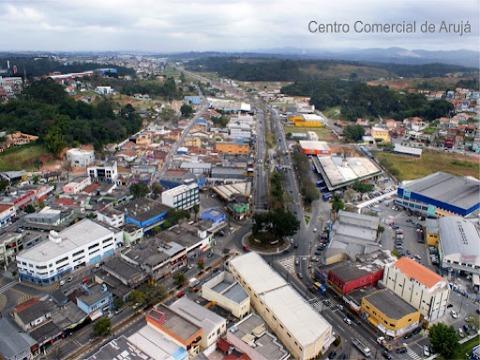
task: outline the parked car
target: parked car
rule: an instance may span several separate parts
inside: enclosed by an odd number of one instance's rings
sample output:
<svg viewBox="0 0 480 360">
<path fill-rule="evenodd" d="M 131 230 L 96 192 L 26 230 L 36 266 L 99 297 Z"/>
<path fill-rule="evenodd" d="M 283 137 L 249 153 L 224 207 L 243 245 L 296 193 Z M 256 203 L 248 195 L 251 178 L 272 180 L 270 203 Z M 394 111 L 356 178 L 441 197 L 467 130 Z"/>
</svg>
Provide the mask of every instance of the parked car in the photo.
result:
<svg viewBox="0 0 480 360">
<path fill-rule="evenodd" d="M 430 350 L 428 345 L 424 345 L 423 348 L 423 353 L 424 357 L 429 357 L 430 355 Z"/>
<path fill-rule="evenodd" d="M 388 359 L 386 360 L 391 360 L 392 358 L 392 357 L 388 351 L 383 351 L 382 354 L 383 358 Z"/>
<path fill-rule="evenodd" d="M 450 315 L 451 313 L 452 318 L 457 319 L 458 317 L 458 315 L 455 310 L 451 310 Z"/>
<path fill-rule="evenodd" d="M 407 353 L 407 351 L 406 347 L 402 347 L 404 346 L 398 348 L 394 351 L 398 354 L 402 354 Z"/>
<path fill-rule="evenodd" d="M 352 325 L 352 323 L 351 319 L 350 319 L 347 317 L 346 316 L 343 320 L 346 324 L 351 325 Z"/>
</svg>

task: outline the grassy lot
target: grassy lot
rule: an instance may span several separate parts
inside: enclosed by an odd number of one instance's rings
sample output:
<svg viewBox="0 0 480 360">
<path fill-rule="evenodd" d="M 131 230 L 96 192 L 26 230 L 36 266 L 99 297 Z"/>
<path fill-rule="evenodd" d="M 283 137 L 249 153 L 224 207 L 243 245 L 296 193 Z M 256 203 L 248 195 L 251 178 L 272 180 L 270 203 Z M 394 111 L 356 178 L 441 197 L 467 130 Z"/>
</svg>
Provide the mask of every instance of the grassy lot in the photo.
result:
<svg viewBox="0 0 480 360">
<path fill-rule="evenodd" d="M 460 344 L 460 347 L 456 354 L 455 356 L 454 354 L 454 359 L 457 360 L 468 359 L 470 353 L 474 347 L 480 344 L 480 337 L 478 336 L 477 336 L 472 339 L 462 344 Z"/>
<path fill-rule="evenodd" d="M 421 158 L 412 157 L 384 152 L 377 152 L 376 156 L 380 163 L 384 166 L 395 176 L 400 180 L 413 179 L 419 178 L 430 174 L 434 172 L 441 171 L 457 175 L 478 177 L 479 172 L 478 159 L 470 157 L 465 157 L 461 155 L 443 152 L 431 151 L 424 151 Z"/>
<path fill-rule="evenodd" d="M 0 171 L 21 170 L 21 169 L 32 170 L 37 169 L 43 163 L 53 160 L 53 158 L 42 145 L 36 144 L 28 145 L 11 148 L 0 154 Z"/>
<path fill-rule="evenodd" d="M 333 141 L 337 140 L 330 130 L 326 128 L 313 128 L 301 127 L 289 126 L 285 126 L 285 134 L 297 132 L 303 132 L 312 131 L 316 133 L 317 134 L 320 141 Z"/>
</svg>

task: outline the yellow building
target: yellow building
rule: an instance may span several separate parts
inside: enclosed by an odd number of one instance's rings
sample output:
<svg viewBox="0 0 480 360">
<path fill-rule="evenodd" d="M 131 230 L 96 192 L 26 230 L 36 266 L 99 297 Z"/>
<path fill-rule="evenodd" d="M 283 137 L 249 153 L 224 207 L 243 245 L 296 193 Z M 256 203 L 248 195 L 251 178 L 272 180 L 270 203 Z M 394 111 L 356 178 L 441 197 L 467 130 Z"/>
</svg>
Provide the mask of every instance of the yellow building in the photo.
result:
<svg viewBox="0 0 480 360">
<path fill-rule="evenodd" d="M 419 311 L 389 289 L 383 289 L 374 292 L 364 297 L 361 302 L 361 312 L 366 315 L 369 322 L 384 334 L 393 337 L 397 337 L 411 331 L 418 326 L 420 319 L 420 315 Z"/>
<path fill-rule="evenodd" d="M 371 132 L 371 136 L 376 140 L 380 140 L 384 143 L 389 143 L 390 141 L 390 137 L 388 129 L 381 128 L 377 127 L 372 127 Z"/>
<path fill-rule="evenodd" d="M 288 120 L 293 123 L 295 127 L 324 127 L 324 121 L 323 117 L 315 114 L 300 114 L 296 115 L 288 116 Z"/>
<path fill-rule="evenodd" d="M 184 146 L 189 147 L 195 147 L 200 148 L 202 145 L 202 139 L 198 137 L 187 137 L 184 141 Z"/>
<path fill-rule="evenodd" d="M 439 229 L 438 220 L 436 219 L 426 219 L 425 230 L 424 234 L 425 238 L 425 242 L 426 242 L 428 246 L 437 246 L 439 239 Z"/>
<path fill-rule="evenodd" d="M 231 154 L 249 154 L 250 152 L 250 146 L 247 144 L 242 144 L 226 142 L 215 143 L 215 148 L 216 152 L 220 153 Z"/>
</svg>

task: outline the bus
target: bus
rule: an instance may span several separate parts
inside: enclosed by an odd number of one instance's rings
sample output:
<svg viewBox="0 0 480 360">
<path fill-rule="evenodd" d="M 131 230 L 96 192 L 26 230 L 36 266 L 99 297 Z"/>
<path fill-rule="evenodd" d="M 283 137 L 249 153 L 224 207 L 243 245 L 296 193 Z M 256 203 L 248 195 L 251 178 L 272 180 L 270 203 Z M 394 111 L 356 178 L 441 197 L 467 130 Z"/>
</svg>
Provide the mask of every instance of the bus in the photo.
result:
<svg viewBox="0 0 480 360">
<path fill-rule="evenodd" d="M 353 345 L 367 358 L 371 356 L 371 352 L 369 348 L 362 342 L 356 338 L 353 338 L 352 341 Z"/>
</svg>

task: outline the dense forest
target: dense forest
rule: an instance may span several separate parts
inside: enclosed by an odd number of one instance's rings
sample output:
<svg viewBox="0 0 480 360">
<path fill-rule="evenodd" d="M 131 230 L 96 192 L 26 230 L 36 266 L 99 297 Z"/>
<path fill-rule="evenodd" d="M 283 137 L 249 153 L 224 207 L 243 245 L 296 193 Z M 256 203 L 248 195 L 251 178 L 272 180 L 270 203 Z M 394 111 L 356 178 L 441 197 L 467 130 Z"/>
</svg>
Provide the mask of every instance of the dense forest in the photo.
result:
<svg viewBox="0 0 480 360">
<path fill-rule="evenodd" d="M 131 96 L 135 94 L 147 94 L 151 96 L 159 96 L 168 100 L 179 99 L 183 98 L 184 94 L 182 88 L 177 86 L 173 78 L 169 76 L 163 83 L 157 80 L 126 80 L 111 78 L 102 78 L 93 81 L 98 85 L 111 86 L 120 93 Z"/>
<path fill-rule="evenodd" d="M 75 146 L 79 144 L 94 144 L 97 149 L 105 144 L 121 140 L 138 131 L 141 126 L 141 119 L 130 104 L 125 106 L 116 112 L 111 102 L 103 100 L 94 106 L 81 101 L 76 101 L 68 96 L 62 87 L 49 79 L 32 82 L 18 98 L 0 106 L 0 129 L 9 130 L 17 130 L 34 135 L 38 135 L 51 153 L 58 154 L 66 146 Z"/>
<path fill-rule="evenodd" d="M 369 78 L 381 76 L 404 77 L 417 77 L 424 78 L 440 76 L 444 76 L 449 73 L 460 72 L 472 72 L 475 70 L 456 65 L 438 64 L 410 65 L 375 63 L 365 63 L 349 61 L 331 60 L 311 60 L 283 59 L 262 57 L 256 58 L 234 57 L 209 57 L 193 60 L 186 65 L 189 70 L 198 71 L 216 72 L 221 76 L 243 81 L 292 81 L 338 77 L 333 75 L 340 73 L 340 77 L 344 76 L 344 69 L 351 69 L 349 76 L 354 79 L 363 73 L 364 77 Z"/>
<path fill-rule="evenodd" d="M 305 96 L 311 97 L 311 103 L 318 109 L 323 110 L 330 107 L 336 106 L 340 106 L 342 115 L 347 119 L 354 120 L 360 117 L 375 117 L 379 116 L 390 117 L 397 119 L 401 119 L 412 116 L 421 116 L 428 120 L 432 120 L 448 114 L 454 108 L 448 101 L 440 100 L 428 101 L 423 94 L 404 93 L 400 93 L 383 86 L 370 86 L 364 83 L 355 81 L 329 80 L 310 80 L 308 81 L 299 81 L 282 88 L 282 93 L 290 95 Z"/>
<path fill-rule="evenodd" d="M 24 68 L 28 79 L 48 74 L 52 72 L 59 72 L 63 73 L 78 72 L 93 70 L 101 68 L 106 68 L 113 67 L 117 69 L 117 75 L 122 76 L 126 75 L 135 76 L 135 71 L 136 70 L 120 66 L 114 66 L 106 64 L 96 63 L 82 63 L 78 62 L 70 63 L 62 63 L 49 57 L 12 56 L 7 57 L 0 57 L 0 68 L 7 69 L 7 59 L 10 63 L 10 69 L 16 66 L 18 76 L 23 76 Z"/>
</svg>

